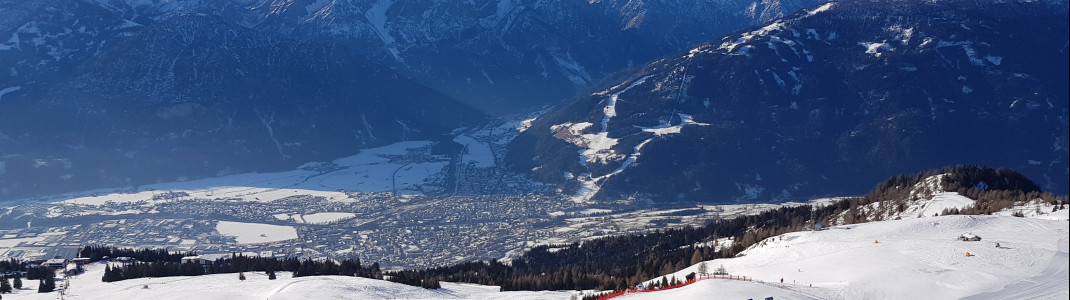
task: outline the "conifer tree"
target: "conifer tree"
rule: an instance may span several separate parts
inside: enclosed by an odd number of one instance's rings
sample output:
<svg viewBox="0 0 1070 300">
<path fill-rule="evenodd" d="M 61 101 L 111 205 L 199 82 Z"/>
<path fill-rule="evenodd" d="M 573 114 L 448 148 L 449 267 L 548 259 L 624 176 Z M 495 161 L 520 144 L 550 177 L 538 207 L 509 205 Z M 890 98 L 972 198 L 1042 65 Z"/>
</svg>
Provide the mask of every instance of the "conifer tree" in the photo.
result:
<svg viewBox="0 0 1070 300">
<path fill-rule="evenodd" d="M 55 281 L 54 274 L 48 274 L 46 273 L 44 278 L 40 278 L 38 292 L 41 293 L 46 293 L 51 292 L 55 290 Z"/>
<path fill-rule="evenodd" d="M 111 266 L 109 264 L 105 269 L 102 279 L 103 282 L 111 282 L 112 280 L 112 273 L 114 272 Z"/>
<path fill-rule="evenodd" d="M 13 283 L 14 289 L 20 289 L 23 287 L 23 283 L 21 279 L 21 276 L 16 275 L 14 279 L 13 278 Z"/>
<path fill-rule="evenodd" d="M 277 279 L 274 271 L 270 271 L 269 273 L 268 271 L 268 278 L 269 280 L 273 280 Z"/>
<path fill-rule="evenodd" d="M 0 279 L 0 293 L 10 293 L 12 292 L 12 288 L 11 283 L 10 283 L 8 278 L 4 278 Z"/>
<path fill-rule="evenodd" d="M 239 272 L 239 280 L 243 281 L 246 280 L 246 277 L 243 272 Z"/>
</svg>

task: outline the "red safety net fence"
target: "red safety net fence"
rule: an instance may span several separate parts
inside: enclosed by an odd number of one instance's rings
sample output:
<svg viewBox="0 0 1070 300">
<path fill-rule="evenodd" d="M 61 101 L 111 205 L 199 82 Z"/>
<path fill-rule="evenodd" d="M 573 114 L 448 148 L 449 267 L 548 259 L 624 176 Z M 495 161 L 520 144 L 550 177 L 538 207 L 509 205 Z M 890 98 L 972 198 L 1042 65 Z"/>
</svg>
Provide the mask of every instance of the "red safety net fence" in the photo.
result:
<svg viewBox="0 0 1070 300">
<path fill-rule="evenodd" d="M 731 275 L 724 275 L 713 274 L 709 275 L 700 275 L 694 279 L 673 285 L 658 287 L 657 288 L 653 287 L 640 289 L 629 289 L 621 291 L 617 291 L 607 295 L 598 298 L 598 300 L 604 300 L 609 299 L 623 295 L 633 293 L 637 293 L 661 291 L 683 287 L 701 280 L 714 279 L 734 280 L 745 281 L 753 281 L 753 279 L 745 276 Z"/>
</svg>

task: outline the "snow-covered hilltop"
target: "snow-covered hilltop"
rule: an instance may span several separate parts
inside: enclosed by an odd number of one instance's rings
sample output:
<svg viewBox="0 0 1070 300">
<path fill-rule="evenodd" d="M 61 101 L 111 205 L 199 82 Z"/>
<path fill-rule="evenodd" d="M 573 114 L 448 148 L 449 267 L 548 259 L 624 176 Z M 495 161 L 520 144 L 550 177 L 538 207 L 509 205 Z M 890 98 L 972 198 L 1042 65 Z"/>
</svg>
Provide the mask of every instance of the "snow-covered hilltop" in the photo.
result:
<svg viewBox="0 0 1070 300">
<path fill-rule="evenodd" d="M 819 231 L 795 232 L 769 238 L 743 252 L 738 258 L 712 260 L 705 263 L 712 268 L 722 266 L 731 273 L 753 278 L 753 282 L 730 282 L 726 280 L 708 280 L 675 290 L 628 295 L 617 299 L 697 299 L 721 294 L 722 289 L 743 291 L 744 298 L 760 299 L 771 296 L 798 299 L 1063 299 L 1070 295 L 1070 285 L 1067 210 L 1062 210 L 1056 220 L 1002 216 L 946 216 L 904 220 L 895 220 L 832 227 Z M 957 238 L 964 233 L 972 233 L 984 238 L 977 242 L 961 241 Z M 681 278 L 698 269 L 696 265 L 666 276 Z"/>
</svg>

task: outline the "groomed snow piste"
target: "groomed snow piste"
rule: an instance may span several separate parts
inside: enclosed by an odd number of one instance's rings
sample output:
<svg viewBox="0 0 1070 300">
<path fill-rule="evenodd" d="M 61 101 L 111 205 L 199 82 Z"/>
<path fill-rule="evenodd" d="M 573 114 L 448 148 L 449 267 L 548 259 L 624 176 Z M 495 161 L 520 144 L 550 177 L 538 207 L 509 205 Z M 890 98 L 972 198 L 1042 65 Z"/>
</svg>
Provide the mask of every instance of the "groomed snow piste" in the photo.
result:
<svg viewBox="0 0 1070 300">
<path fill-rule="evenodd" d="M 879 222 L 833 227 L 823 231 L 790 233 L 768 239 L 747 250 L 740 257 L 707 261 L 710 271 L 723 265 L 730 274 L 752 277 L 755 281 L 707 280 L 674 290 L 626 295 L 615 299 L 704 299 L 708 297 L 775 299 L 1026 299 L 1068 299 L 1070 295 L 1070 278 L 1068 252 L 1070 229 L 1063 209 L 1061 221 L 1003 216 L 946 216 Z M 958 241 L 958 236 L 968 233 L 979 235 L 983 240 L 972 242 Z M 698 270 L 696 265 L 670 275 L 682 279 L 686 274 Z"/>
</svg>

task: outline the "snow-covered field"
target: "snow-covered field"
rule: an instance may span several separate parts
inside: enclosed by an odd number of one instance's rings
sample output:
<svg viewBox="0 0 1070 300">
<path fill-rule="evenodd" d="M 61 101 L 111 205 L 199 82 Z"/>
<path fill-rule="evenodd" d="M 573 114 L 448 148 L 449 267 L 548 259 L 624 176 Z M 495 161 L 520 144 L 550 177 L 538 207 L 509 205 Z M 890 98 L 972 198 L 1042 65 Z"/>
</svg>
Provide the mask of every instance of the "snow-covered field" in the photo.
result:
<svg viewBox="0 0 1070 300">
<path fill-rule="evenodd" d="M 106 283 L 101 281 L 104 264 L 92 264 L 87 267 L 87 273 L 70 278 L 70 287 L 63 299 L 87 300 L 92 299 L 151 299 L 156 300 L 187 299 L 210 300 L 277 299 L 486 299 L 530 300 L 545 299 L 569 299 L 570 292 L 499 292 L 497 287 L 464 284 L 442 283 L 443 289 L 430 290 L 379 280 L 340 276 L 324 276 L 293 278 L 289 272 L 279 272 L 276 280 L 270 280 L 262 273 L 245 273 L 247 280 L 240 281 L 237 274 L 220 274 L 192 277 L 145 278 Z M 40 294 L 36 292 L 37 282 L 30 280 L 23 289 L 12 295 L 4 295 L 16 299 L 59 299 L 58 292 Z M 57 281 L 57 286 L 62 286 L 61 282 Z"/>
<path fill-rule="evenodd" d="M 934 195 L 931 200 L 925 202 L 921 205 L 913 205 L 908 207 L 901 215 L 905 218 L 915 214 L 919 216 L 932 216 L 940 214 L 946 209 L 952 209 L 950 208 L 960 209 L 971 206 L 976 202 L 971 199 L 954 192 L 942 192 Z"/>
<path fill-rule="evenodd" d="M 431 159 L 427 161 L 412 162 L 392 160 L 391 156 L 400 156 L 429 147 L 432 143 L 423 140 L 397 143 L 377 148 L 365 149 L 355 155 L 338 159 L 327 165 L 308 164 L 296 170 L 273 173 L 247 173 L 195 180 L 164 183 L 121 189 L 106 189 L 72 193 L 37 199 L 49 202 L 60 201 L 64 203 L 90 205 L 102 205 L 109 202 L 120 203 L 148 202 L 187 199 L 239 199 L 245 201 L 271 201 L 298 195 L 307 195 L 337 201 L 344 201 L 348 199 L 346 192 L 362 192 L 367 193 L 390 192 L 407 195 L 422 194 L 421 187 L 432 175 L 441 173 L 448 163 L 446 158 Z M 164 196 L 169 193 L 182 196 Z"/>
<path fill-rule="evenodd" d="M 482 168 L 493 167 L 495 164 L 495 157 L 490 147 L 485 143 L 476 140 L 466 135 L 462 134 L 456 137 L 453 141 L 464 146 L 464 150 L 462 158 L 462 163 L 473 163 L 477 167 Z"/>
<path fill-rule="evenodd" d="M 277 225 L 254 223 L 250 223 L 223 221 L 218 221 L 216 228 L 220 235 L 235 237 L 238 244 L 250 244 L 267 243 L 286 240 L 297 239 L 298 235 L 296 229 L 290 226 Z"/>
<path fill-rule="evenodd" d="M 313 224 L 330 224 L 328 223 L 351 219 L 357 216 L 353 213 L 341 212 L 322 212 L 324 213 L 304 214 L 277 214 L 272 216 L 279 220 L 292 220 L 298 223 Z"/>
<path fill-rule="evenodd" d="M 740 296 L 757 299 L 769 297 L 793 299 L 804 298 L 829 299 L 1066 299 L 1070 296 L 1070 278 L 1068 252 L 1070 229 L 1066 220 L 1049 220 L 1000 216 L 942 216 L 916 219 L 888 221 L 832 227 L 824 231 L 791 233 L 771 238 L 745 251 L 743 256 L 706 262 L 711 270 L 722 265 L 732 274 L 754 277 L 754 282 L 719 280 L 704 281 L 672 291 L 633 294 L 619 299 L 698 299 L 712 295 Z M 966 232 L 981 236 L 983 241 L 965 242 L 955 239 Z M 697 265 L 669 275 L 680 278 L 697 269 Z"/>
<path fill-rule="evenodd" d="M 747 282 L 732 280 L 703 280 L 681 288 L 669 290 L 654 292 L 627 294 L 612 299 L 628 300 L 645 299 L 765 299 L 770 296 L 776 299 L 805 299 L 813 297 L 803 293 L 777 287 L 772 285 L 753 282 Z"/>
</svg>

